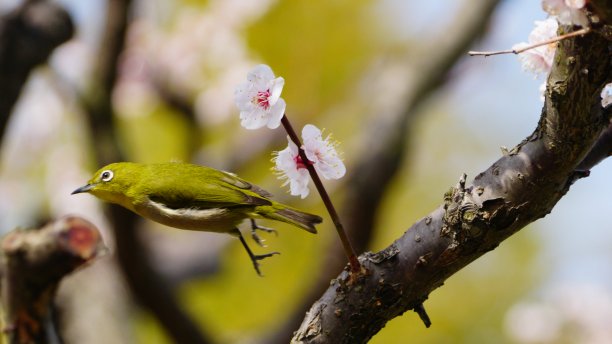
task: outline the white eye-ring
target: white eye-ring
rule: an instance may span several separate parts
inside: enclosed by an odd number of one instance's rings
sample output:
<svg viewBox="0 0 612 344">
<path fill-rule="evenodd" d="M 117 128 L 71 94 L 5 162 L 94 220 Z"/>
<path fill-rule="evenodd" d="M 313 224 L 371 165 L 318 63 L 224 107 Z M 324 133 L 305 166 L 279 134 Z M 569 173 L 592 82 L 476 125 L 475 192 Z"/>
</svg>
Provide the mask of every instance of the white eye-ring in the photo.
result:
<svg viewBox="0 0 612 344">
<path fill-rule="evenodd" d="M 107 182 L 111 180 L 113 180 L 112 179 L 114 175 L 112 171 L 110 170 L 106 170 L 101 173 L 101 178 L 100 176 L 101 181 Z"/>
</svg>

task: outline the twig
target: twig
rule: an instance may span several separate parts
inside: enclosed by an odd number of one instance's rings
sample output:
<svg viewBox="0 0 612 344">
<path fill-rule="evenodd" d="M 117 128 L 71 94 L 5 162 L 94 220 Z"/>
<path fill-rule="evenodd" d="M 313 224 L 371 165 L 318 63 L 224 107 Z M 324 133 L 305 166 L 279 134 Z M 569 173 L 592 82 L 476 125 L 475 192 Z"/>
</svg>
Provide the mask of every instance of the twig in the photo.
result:
<svg viewBox="0 0 612 344">
<path fill-rule="evenodd" d="M 431 321 L 424 307 L 423 303 L 421 303 L 414 307 L 413 311 L 418 314 L 420 318 L 423 322 L 427 329 L 431 326 Z"/>
<path fill-rule="evenodd" d="M 565 39 L 577 36 L 584 35 L 590 32 L 592 30 L 588 27 L 572 32 L 544 41 L 526 46 L 519 49 L 514 49 L 495 51 L 470 51 L 467 53 L 471 56 L 484 56 L 484 57 L 496 55 L 507 54 L 519 54 L 528 50 L 552 43 L 558 42 Z"/>
<path fill-rule="evenodd" d="M 361 273 L 362 269 L 361 265 L 350 242 L 335 208 L 321 180 L 312 164 L 304 163 L 311 177 L 334 224 L 344 249 L 345 253 L 348 258 L 351 268 L 351 272 L 356 274 Z M 291 140 L 297 145 L 301 159 L 305 162 L 309 161 L 303 149 L 301 148 L 302 144 L 298 136 L 289 121 L 286 115 L 284 115 L 281 121 Z"/>
</svg>

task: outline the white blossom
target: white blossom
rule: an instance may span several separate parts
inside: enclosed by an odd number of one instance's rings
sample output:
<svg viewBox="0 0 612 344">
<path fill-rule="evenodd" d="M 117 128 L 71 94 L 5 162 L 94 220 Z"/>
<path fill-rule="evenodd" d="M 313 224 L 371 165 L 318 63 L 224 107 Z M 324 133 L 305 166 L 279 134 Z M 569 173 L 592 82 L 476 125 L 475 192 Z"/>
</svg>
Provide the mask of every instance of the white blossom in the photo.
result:
<svg viewBox="0 0 612 344">
<path fill-rule="evenodd" d="M 543 10 L 556 18 L 562 25 L 575 25 L 585 27 L 587 27 L 589 23 L 586 14 L 583 9 L 586 4 L 586 0 L 542 0 L 542 6 Z"/>
<path fill-rule="evenodd" d="M 345 175 L 346 169 L 336 149 L 337 143 L 331 141 L 330 137 L 323 139 L 321 130 L 314 125 L 308 124 L 302 129 L 303 149 L 308 161 L 304 161 L 299 154 L 297 145 L 288 138 L 288 146 L 283 150 L 276 153 L 273 159 L 275 166 L 274 168 L 279 175 L 281 179 L 287 179 L 283 185 L 290 184 L 290 191 L 291 195 L 298 195 L 304 198 L 309 194 L 309 174 L 307 168 L 307 164 L 311 164 L 320 175 L 326 179 L 338 179 Z"/>
<path fill-rule="evenodd" d="M 548 344 L 568 342 L 593 344 L 610 343 L 612 336 L 612 296 L 609 289 L 602 285 L 594 284 L 558 284 L 548 290 L 535 300 L 523 301 L 511 307 L 505 316 L 505 329 L 512 342 L 528 344 Z"/>
<path fill-rule="evenodd" d="M 537 75 L 542 74 L 548 74 L 551 70 L 556 48 L 556 43 L 552 43 L 527 50 L 519 54 L 520 61 L 524 70 L 529 71 Z M 552 18 L 549 18 L 543 21 L 535 21 L 535 26 L 528 38 L 528 43 L 520 43 L 513 46 L 513 49 L 517 50 L 527 46 L 549 40 L 557 36 L 557 31 L 558 25 L 556 20 Z"/>
<path fill-rule="evenodd" d="M 257 129 L 266 126 L 273 129 L 279 126 L 286 107 L 285 101 L 280 97 L 284 84 L 284 80 L 281 76 L 276 78 L 272 70 L 269 66 L 261 64 L 257 66 L 248 73 L 246 82 L 238 86 L 234 95 L 235 102 L 240 111 L 241 125 L 247 129 Z"/>
<path fill-rule="evenodd" d="M 315 125 L 308 124 L 302 129 L 303 148 L 308 158 L 313 164 L 316 170 L 326 179 L 338 179 L 344 176 L 346 169 L 335 148 L 336 144 L 335 142 L 331 141 L 329 136 L 323 140 L 322 133 Z"/>
<path fill-rule="evenodd" d="M 295 196 L 299 195 L 302 199 L 308 196 L 310 190 L 308 189 L 309 175 L 305 165 L 300 156 L 297 146 L 288 137 L 288 145 L 284 150 L 277 152 L 273 160 L 275 163 L 275 169 L 279 174 L 281 179 L 287 179 L 283 185 L 290 184 L 290 194 Z"/>
<path fill-rule="evenodd" d="M 602 90 L 601 95 L 602 100 L 601 103 L 604 108 L 609 106 L 612 102 L 612 83 L 607 83 Z"/>
</svg>

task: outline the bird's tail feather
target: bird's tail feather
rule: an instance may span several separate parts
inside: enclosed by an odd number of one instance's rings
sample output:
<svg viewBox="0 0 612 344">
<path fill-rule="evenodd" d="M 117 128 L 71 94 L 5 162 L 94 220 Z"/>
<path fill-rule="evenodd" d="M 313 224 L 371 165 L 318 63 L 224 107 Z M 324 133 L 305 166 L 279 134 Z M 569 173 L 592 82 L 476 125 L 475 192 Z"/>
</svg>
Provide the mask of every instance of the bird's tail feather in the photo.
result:
<svg viewBox="0 0 612 344">
<path fill-rule="evenodd" d="M 314 225 L 321 223 L 322 219 L 320 216 L 303 212 L 296 209 L 291 208 L 283 206 L 284 207 L 274 207 L 277 208 L 273 211 L 269 211 L 262 213 L 260 213 L 263 217 L 291 224 L 312 233 L 318 233 Z"/>
</svg>

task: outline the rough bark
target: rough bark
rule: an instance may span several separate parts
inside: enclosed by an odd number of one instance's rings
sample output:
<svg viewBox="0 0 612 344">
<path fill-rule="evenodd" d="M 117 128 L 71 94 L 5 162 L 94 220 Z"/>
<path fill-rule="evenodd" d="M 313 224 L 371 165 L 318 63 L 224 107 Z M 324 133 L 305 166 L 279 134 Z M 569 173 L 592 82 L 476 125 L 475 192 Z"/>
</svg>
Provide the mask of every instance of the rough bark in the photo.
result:
<svg viewBox="0 0 612 344">
<path fill-rule="evenodd" d="M 351 285 L 347 270 L 342 272 L 331 284 L 325 293 L 312 307 L 291 342 L 310 343 L 365 343 L 391 319 L 413 309 L 427 322 L 427 316 L 422 305 L 432 290 L 441 286 L 447 278 L 485 253 L 494 249 L 504 240 L 528 224 L 547 215 L 575 180 L 586 175 L 581 169 L 590 169 L 589 164 L 581 164 L 599 138 L 603 130 L 609 128 L 611 111 L 602 109 L 599 95 L 604 85 L 612 80 L 612 67 L 609 54 L 612 44 L 596 32 L 585 36 L 566 40 L 559 43 L 552 72 L 549 77 L 545 103 L 538 126 L 532 134 L 467 184 L 465 176 L 444 195 L 444 203 L 435 210 L 408 229 L 403 236 L 381 252 L 364 254 L 359 258 L 368 272 Z"/>
</svg>

